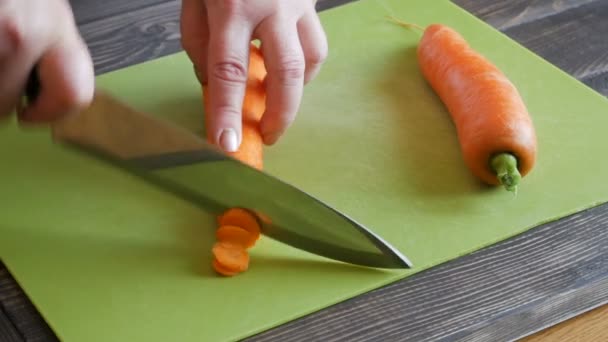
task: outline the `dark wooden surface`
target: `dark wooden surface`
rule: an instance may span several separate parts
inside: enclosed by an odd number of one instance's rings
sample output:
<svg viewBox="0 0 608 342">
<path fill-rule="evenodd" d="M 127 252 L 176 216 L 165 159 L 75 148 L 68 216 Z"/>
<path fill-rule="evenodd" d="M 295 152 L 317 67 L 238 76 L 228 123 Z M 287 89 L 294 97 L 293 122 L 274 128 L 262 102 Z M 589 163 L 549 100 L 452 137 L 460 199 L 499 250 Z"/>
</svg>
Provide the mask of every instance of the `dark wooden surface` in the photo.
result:
<svg viewBox="0 0 608 342">
<path fill-rule="evenodd" d="M 517 339 L 608 302 L 608 205 L 603 205 L 556 222 L 547 224 L 509 240 L 326 309 L 251 338 L 256 341 L 294 340 L 353 341 L 373 340 L 450 341 L 456 340 L 479 341 L 497 341 Z M 608 1 L 602 0 L 453 0 L 455 2 L 602 94 L 608 95 Z M 98 74 L 179 51 L 179 0 L 71 0 L 79 26 L 91 49 Z M 52 341 L 57 340 L 5 268 L 0 265 L 0 341 Z M 321 0 L 316 7 L 320 10 L 338 5 L 345 0 Z"/>
</svg>

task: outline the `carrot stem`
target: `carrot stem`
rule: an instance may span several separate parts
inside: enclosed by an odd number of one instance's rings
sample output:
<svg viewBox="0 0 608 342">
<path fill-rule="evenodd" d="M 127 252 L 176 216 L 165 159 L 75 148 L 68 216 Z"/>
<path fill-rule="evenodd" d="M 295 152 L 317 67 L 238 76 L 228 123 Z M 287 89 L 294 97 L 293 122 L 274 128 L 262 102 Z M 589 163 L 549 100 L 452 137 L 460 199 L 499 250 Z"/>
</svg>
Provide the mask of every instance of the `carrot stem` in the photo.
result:
<svg viewBox="0 0 608 342">
<path fill-rule="evenodd" d="M 517 192 L 517 186 L 521 179 L 521 175 L 518 169 L 517 164 L 517 160 L 515 156 L 510 153 L 500 153 L 492 158 L 491 163 L 492 168 L 496 174 L 500 182 L 508 191 Z"/>
<path fill-rule="evenodd" d="M 388 19 L 392 22 L 402 27 L 407 28 L 413 28 L 417 29 L 421 31 L 424 31 L 424 28 L 421 26 L 414 23 L 411 23 L 405 22 L 393 16 L 387 16 Z"/>
</svg>

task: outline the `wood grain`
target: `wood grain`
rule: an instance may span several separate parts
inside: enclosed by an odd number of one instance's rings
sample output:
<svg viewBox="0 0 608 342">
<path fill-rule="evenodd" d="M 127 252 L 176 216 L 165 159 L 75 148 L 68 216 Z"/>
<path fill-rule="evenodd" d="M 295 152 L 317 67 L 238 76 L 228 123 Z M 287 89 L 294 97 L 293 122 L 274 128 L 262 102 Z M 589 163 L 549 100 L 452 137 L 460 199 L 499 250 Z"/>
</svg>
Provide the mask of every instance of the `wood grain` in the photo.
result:
<svg viewBox="0 0 608 342">
<path fill-rule="evenodd" d="M 111 17 L 122 14 L 129 13 L 133 15 L 137 15 L 139 11 L 148 7 L 168 2 L 165 0 L 105 0 L 101 1 L 97 0 L 69 0 L 73 12 L 78 26 L 99 20 L 104 20 Z"/>
<path fill-rule="evenodd" d="M 291 340 L 356 341 L 378 340 L 387 341 L 463 341 L 510 340 L 525 336 L 608 302 L 608 204 L 576 214 L 561 221 L 547 224 L 511 239 L 388 286 L 357 297 L 251 338 L 252 341 Z M 608 38 L 608 2 L 603 0 L 453 0 L 457 3 L 604 95 L 608 95 Z M 180 50 L 179 35 L 180 0 L 71 0 L 79 28 L 90 47 L 98 74 L 157 58 Z M 0 337 L 8 341 L 57 341 L 54 335 L 4 267 L 0 266 Z M 317 3 L 318 10 L 334 7 L 348 0 L 322 0 Z"/>
<path fill-rule="evenodd" d="M 582 6 L 590 4 L 595 7 L 602 0 L 546 0 L 542 1 L 520 0 L 501 1 L 491 0 L 456 0 L 455 2 L 499 30 L 506 31 L 511 28 L 549 18 L 561 13 L 565 13 Z M 559 20 L 555 20 L 555 24 L 560 24 Z M 538 32 L 534 33 L 529 34 L 538 34 Z"/>
<path fill-rule="evenodd" d="M 23 292 L 9 272 L 5 265 L 0 262 L 0 310 L 0 319 L 9 320 L 12 324 L 13 331 L 19 331 L 17 337 L 9 335 L 2 336 L 9 330 L 3 330 L 1 323 L 0 325 L 0 341 L 13 342 L 20 342 L 24 341 L 31 342 L 54 342 L 58 340 L 50 328 L 31 302 Z"/>
<path fill-rule="evenodd" d="M 142 7 L 132 12 L 123 12 L 106 18 L 102 20 L 97 20 L 79 25 L 80 31 L 90 50 L 92 55 L 96 73 L 100 74 L 135 64 L 158 58 L 181 50 L 179 18 L 181 7 L 181 0 L 171 0 Z"/>
<path fill-rule="evenodd" d="M 8 316 L 0 305 L 0 341 L 20 342 L 24 342 L 24 340 L 21 336 L 20 333 L 13 323 L 8 317 Z"/>
<path fill-rule="evenodd" d="M 522 0 L 508 1 L 482 0 L 454 0 L 460 5 L 502 31 L 507 35 L 556 66 L 580 80 L 603 95 L 608 95 L 608 19 L 608 1 L 602 0 L 552 0 L 538 1 Z"/>
<path fill-rule="evenodd" d="M 571 319 L 551 329 L 543 331 L 523 339 L 522 342 L 526 342 L 581 341 L 608 341 L 608 304 L 584 314 Z"/>
</svg>

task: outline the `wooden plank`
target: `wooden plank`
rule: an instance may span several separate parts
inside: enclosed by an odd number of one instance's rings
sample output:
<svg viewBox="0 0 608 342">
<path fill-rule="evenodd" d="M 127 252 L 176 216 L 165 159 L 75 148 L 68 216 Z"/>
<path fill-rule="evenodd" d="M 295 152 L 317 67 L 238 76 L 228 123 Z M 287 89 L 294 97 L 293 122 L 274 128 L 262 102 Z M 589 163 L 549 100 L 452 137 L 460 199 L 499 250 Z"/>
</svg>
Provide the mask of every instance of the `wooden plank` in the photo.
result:
<svg viewBox="0 0 608 342">
<path fill-rule="evenodd" d="M 142 8 L 132 12 L 126 12 L 103 19 L 79 25 L 81 33 L 91 52 L 95 66 L 96 73 L 100 74 L 135 64 L 158 58 L 181 50 L 179 18 L 181 7 L 181 0 L 171 0 Z"/>
<path fill-rule="evenodd" d="M 101 1 L 97 0 L 68 0 L 72 8 L 77 24 L 82 25 L 93 21 L 102 20 L 117 15 L 125 13 L 137 13 L 137 11 L 148 7 L 166 2 L 166 0 L 105 0 Z"/>
<path fill-rule="evenodd" d="M 19 333 L 19 339 L 14 341 L 41 342 L 53 342 L 58 340 L 55 335 L 31 302 L 21 289 L 9 272 L 5 266 L 0 260 L 0 309 L 0 320 L 11 322 L 11 326 Z M 9 331 L 0 324 L 0 341 L 6 341 L 1 337 Z M 13 340 L 7 339 L 7 341 L 13 342 Z"/>
<path fill-rule="evenodd" d="M 504 31 L 514 27 L 552 17 L 563 12 L 569 11 L 585 5 L 591 4 L 595 7 L 600 0 L 545 0 L 541 1 L 521 0 L 500 1 L 492 0 L 455 0 L 453 1 L 499 30 Z"/>
<path fill-rule="evenodd" d="M 571 319 L 551 329 L 543 331 L 523 339 L 522 342 L 546 342 L 559 341 L 608 341 L 608 305 L 604 305 L 594 310 L 580 316 Z"/>
<path fill-rule="evenodd" d="M 523 337 L 535 332 L 550 328 L 557 323 L 571 318 L 608 302 L 608 277 L 603 277 L 596 281 L 592 281 L 570 291 L 561 291 L 554 295 L 547 296 L 544 300 L 538 301 L 510 311 L 504 315 L 492 320 L 487 320 L 470 327 L 458 334 L 458 337 L 469 341 L 508 340 Z"/>
<path fill-rule="evenodd" d="M 608 95 L 608 39 L 604 39 L 608 34 L 608 1 L 596 0 L 553 0 L 539 1 L 519 0 L 513 1 L 477 0 L 454 0 L 460 5 L 478 16 L 551 63 L 580 80 L 603 95 Z"/>
<path fill-rule="evenodd" d="M 9 320 L 7 315 L 2 308 L 0 304 L 0 341 L 7 342 L 24 342 L 24 340 L 20 334 L 18 330 L 14 325 L 12 321 Z"/>
</svg>

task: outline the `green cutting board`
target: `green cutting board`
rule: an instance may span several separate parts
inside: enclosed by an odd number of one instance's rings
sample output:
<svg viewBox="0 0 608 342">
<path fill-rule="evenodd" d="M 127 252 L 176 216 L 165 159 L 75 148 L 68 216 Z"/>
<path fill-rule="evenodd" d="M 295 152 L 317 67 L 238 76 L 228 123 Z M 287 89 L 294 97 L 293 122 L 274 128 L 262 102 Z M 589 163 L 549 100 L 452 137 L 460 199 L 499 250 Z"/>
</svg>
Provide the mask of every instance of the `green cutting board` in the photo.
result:
<svg viewBox="0 0 608 342">
<path fill-rule="evenodd" d="M 374 230 L 408 256 L 416 266 L 410 271 L 392 272 L 355 267 L 320 258 L 265 238 L 252 250 L 250 271 L 233 278 L 219 278 L 211 269 L 210 248 L 213 242 L 214 218 L 198 208 L 125 173 L 52 144 L 46 130 L 21 130 L 12 122 L 2 125 L 0 137 L 0 186 L 1 192 L 0 257 L 61 339 L 68 341 L 210 341 L 234 340 L 259 332 L 517 234 L 536 225 L 608 200 L 608 159 L 601 157 L 605 153 L 608 102 L 604 98 L 447 1 L 363 0 L 321 13 L 330 44 L 330 55 L 319 77 L 307 87 L 298 119 L 278 146 L 266 149 L 266 170 L 324 200 Z M 419 34 L 396 26 L 384 19 L 389 14 L 424 25 L 434 22 L 446 23 L 461 32 L 472 45 L 501 67 L 521 91 L 535 123 L 540 146 L 537 168 L 524 180 L 517 196 L 498 188 L 486 188 L 471 176 L 462 160 L 455 132 L 447 112 L 421 77 L 414 54 Z M 100 76 L 98 84 L 142 111 L 168 118 L 198 133 L 202 130 L 201 92 L 186 56 L 182 53 Z"/>
</svg>

